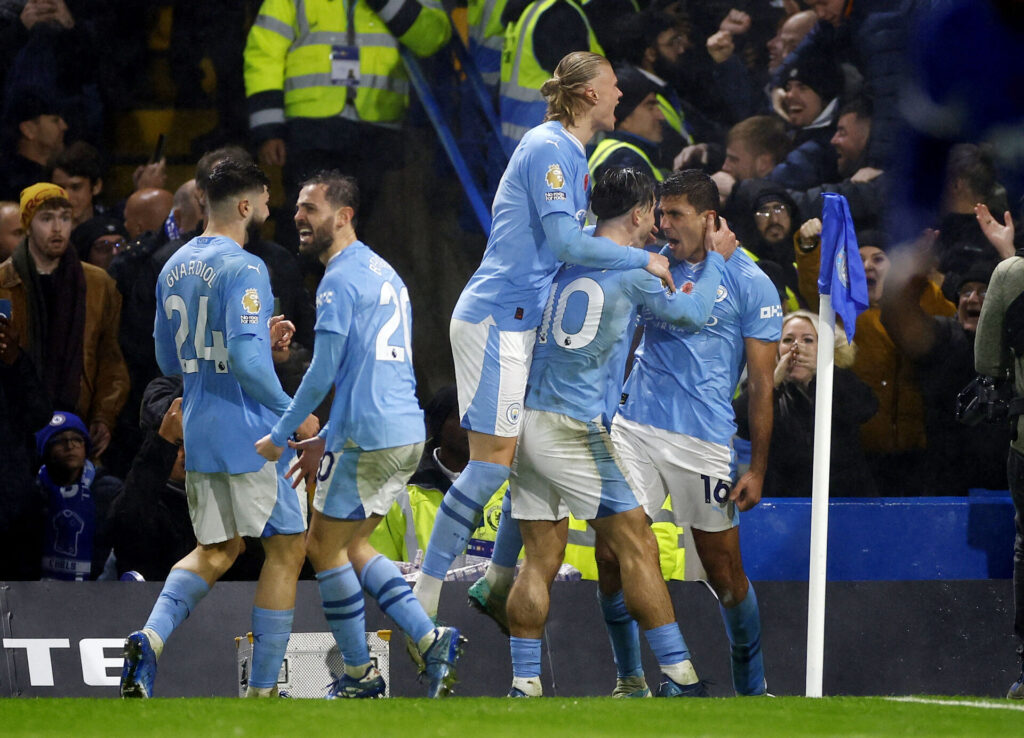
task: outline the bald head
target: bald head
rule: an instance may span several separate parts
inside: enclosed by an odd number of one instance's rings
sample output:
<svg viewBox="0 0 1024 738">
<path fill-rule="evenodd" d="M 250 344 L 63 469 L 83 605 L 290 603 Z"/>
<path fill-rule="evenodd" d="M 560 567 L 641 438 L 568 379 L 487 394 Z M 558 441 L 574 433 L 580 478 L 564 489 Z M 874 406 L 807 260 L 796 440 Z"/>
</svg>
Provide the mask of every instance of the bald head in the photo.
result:
<svg viewBox="0 0 1024 738">
<path fill-rule="evenodd" d="M 20 213 L 20 207 L 18 203 L 9 201 L 0 201 L 0 261 L 4 260 L 10 256 L 24 236 L 24 230 L 21 224 Z"/>
<path fill-rule="evenodd" d="M 175 219 L 181 232 L 186 233 L 195 230 L 203 216 L 198 196 L 197 188 L 195 179 L 190 179 L 180 186 L 174 195 L 173 208 Z"/>
<path fill-rule="evenodd" d="M 813 10 L 807 10 L 790 15 L 781 26 L 776 36 L 767 42 L 767 47 L 769 51 L 769 71 L 774 72 L 781 66 L 783 61 L 799 44 L 818 21 L 818 16 Z"/>
<path fill-rule="evenodd" d="M 124 213 L 125 225 L 131 239 L 136 239 L 145 232 L 159 230 L 170 213 L 174 203 L 174 195 L 166 190 L 155 188 L 146 188 L 134 192 L 127 200 Z"/>
</svg>

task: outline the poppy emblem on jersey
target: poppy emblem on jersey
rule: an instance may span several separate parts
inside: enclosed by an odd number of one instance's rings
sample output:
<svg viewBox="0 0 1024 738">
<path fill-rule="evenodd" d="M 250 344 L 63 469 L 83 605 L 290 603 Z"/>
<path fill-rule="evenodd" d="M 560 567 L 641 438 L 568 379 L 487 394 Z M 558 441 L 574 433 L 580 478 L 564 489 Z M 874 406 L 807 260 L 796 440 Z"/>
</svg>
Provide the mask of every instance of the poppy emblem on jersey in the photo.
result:
<svg viewBox="0 0 1024 738">
<path fill-rule="evenodd" d="M 589 190 L 589 173 L 584 174 L 583 189 L 586 194 Z"/>
<path fill-rule="evenodd" d="M 694 282 L 690 281 L 685 282 L 680 289 L 680 291 L 686 294 L 691 294 L 694 288 Z"/>
<path fill-rule="evenodd" d="M 521 411 L 521 405 L 518 403 L 514 403 L 507 408 L 506 415 L 508 422 L 515 424 L 519 422 Z"/>
<path fill-rule="evenodd" d="M 248 313 L 254 314 L 259 312 L 261 305 L 257 288 L 249 288 L 245 290 L 241 301 L 243 309 Z"/>
<path fill-rule="evenodd" d="M 558 164 L 553 164 L 548 167 L 547 172 L 545 176 L 545 180 L 548 186 L 554 189 L 561 189 L 564 185 L 564 177 L 561 169 Z"/>
<path fill-rule="evenodd" d="M 716 295 L 715 302 L 719 303 L 723 301 L 728 297 L 728 293 L 724 285 L 719 285 Z"/>
</svg>

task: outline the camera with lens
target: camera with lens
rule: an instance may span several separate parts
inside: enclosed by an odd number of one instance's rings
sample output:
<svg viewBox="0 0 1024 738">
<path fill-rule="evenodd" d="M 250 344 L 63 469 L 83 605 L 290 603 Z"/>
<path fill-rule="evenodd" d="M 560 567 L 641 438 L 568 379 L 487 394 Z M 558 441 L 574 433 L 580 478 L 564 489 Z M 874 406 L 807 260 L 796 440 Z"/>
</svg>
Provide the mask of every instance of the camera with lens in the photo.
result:
<svg viewBox="0 0 1024 738">
<path fill-rule="evenodd" d="M 961 390 L 957 397 L 955 414 L 958 421 L 968 426 L 973 426 L 983 423 L 1000 423 L 1009 420 L 1012 394 L 1012 384 L 1008 381 L 998 381 L 989 376 L 979 375 Z"/>
</svg>

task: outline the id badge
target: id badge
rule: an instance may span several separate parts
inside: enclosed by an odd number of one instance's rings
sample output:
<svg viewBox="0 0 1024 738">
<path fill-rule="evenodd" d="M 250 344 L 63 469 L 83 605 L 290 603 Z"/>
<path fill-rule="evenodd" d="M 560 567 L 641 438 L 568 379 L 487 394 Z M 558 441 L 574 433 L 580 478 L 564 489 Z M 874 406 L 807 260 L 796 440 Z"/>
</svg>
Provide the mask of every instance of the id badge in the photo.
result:
<svg viewBox="0 0 1024 738">
<path fill-rule="evenodd" d="M 339 85 L 353 87 L 359 87 L 360 69 L 359 48 L 355 46 L 342 46 L 338 45 L 331 48 L 331 80 L 333 85 Z"/>
</svg>

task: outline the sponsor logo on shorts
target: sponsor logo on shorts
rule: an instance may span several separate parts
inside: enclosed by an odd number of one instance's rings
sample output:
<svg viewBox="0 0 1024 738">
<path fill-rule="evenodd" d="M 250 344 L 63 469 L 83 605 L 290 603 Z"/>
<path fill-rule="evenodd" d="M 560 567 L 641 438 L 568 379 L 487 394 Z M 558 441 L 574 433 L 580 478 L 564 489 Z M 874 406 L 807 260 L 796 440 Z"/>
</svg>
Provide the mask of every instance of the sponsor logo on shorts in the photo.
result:
<svg viewBox="0 0 1024 738">
<path fill-rule="evenodd" d="M 507 408 L 506 413 L 506 417 L 509 423 L 516 424 L 519 422 L 521 414 L 521 405 L 518 403 L 514 403 Z"/>
<path fill-rule="evenodd" d="M 545 181 L 550 188 L 557 189 L 561 189 L 564 185 L 564 176 L 558 163 L 549 165 L 545 177 Z"/>
<path fill-rule="evenodd" d="M 770 319 L 776 317 L 782 317 L 782 310 L 780 305 L 773 305 L 771 306 L 762 306 L 760 309 L 760 319 Z"/>
<path fill-rule="evenodd" d="M 241 300 L 242 307 L 248 314 L 257 314 L 260 310 L 261 304 L 257 288 L 247 288 L 244 293 Z"/>
</svg>

